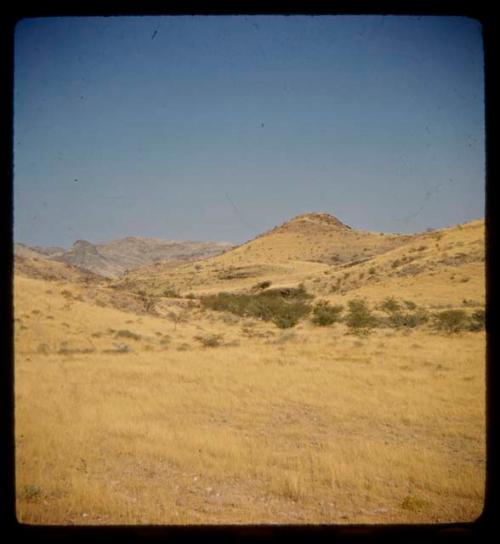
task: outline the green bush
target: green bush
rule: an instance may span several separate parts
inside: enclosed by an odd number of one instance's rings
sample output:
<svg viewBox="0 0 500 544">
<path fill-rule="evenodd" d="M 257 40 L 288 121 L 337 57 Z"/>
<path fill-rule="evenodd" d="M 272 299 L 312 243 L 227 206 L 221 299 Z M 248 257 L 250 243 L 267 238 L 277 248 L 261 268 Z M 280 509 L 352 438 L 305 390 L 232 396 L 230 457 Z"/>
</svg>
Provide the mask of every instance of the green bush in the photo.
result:
<svg viewBox="0 0 500 544">
<path fill-rule="evenodd" d="M 408 312 L 397 311 L 390 314 L 388 318 L 388 323 L 390 327 L 400 328 L 404 327 L 413 328 L 422 324 L 428 321 L 429 317 L 427 311 L 420 309 L 412 313 Z"/>
<path fill-rule="evenodd" d="M 412 328 L 427 322 L 429 318 L 428 313 L 423 309 L 417 309 L 417 305 L 410 301 L 404 301 L 404 305 L 406 308 L 393 297 L 388 297 L 379 305 L 379 309 L 387 313 L 388 315 L 384 321 L 389 327 L 400 328 L 405 327 Z"/>
<path fill-rule="evenodd" d="M 250 317 L 273 322 L 280 328 L 288 328 L 293 326 L 303 317 L 309 313 L 311 308 L 304 300 L 311 296 L 302 288 L 286 288 L 269 290 L 253 294 L 236 294 L 223 292 L 213 295 L 202 297 L 201 302 L 202 307 L 218 311 L 227 311 L 239 316 Z"/>
<path fill-rule="evenodd" d="M 378 324 L 377 317 L 373 315 L 366 302 L 361 299 L 355 299 L 348 302 L 348 313 L 345 319 L 346 324 L 351 328 L 355 330 L 368 330 L 374 327 Z"/>
<path fill-rule="evenodd" d="M 273 317 L 272 321 L 278 328 L 285 329 L 294 327 L 299 321 L 299 317 L 292 315 L 278 315 Z"/>
<path fill-rule="evenodd" d="M 467 313 L 463 310 L 445 310 L 434 315 L 434 327 L 438 330 L 450 333 L 455 333 L 467 328 L 468 324 Z"/>
<path fill-rule="evenodd" d="M 343 309 L 343 305 L 339 305 L 331 306 L 327 301 L 322 301 L 317 304 L 312 310 L 313 316 L 311 320 L 315 325 L 322 326 L 327 326 L 339 321 L 340 319 L 340 315 Z"/>
</svg>

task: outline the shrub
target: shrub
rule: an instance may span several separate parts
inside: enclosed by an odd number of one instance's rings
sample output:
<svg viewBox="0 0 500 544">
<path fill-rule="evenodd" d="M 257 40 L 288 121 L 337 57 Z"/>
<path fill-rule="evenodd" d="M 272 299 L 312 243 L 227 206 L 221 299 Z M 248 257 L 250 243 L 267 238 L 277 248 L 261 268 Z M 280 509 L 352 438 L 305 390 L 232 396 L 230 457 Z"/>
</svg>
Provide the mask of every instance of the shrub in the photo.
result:
<svg viewBox="0 0 500 544">
<path fill-rule="evenodd" d="M 180 296 L 178 292 L 174 289 L 170 287 L 165 289 L 164 289 L 162 293 L 162 296 L 169 298 L 179 298 Z"/>
<path fill-rule="evenodd" d="M 428 321 L 429 317 L 426 311 L 421 309 L 414 312 L 415 313 L 397 311 L 390 314 L 388 318 L 388 324 L 393 327 L 398 328 L 404 327 L 413 328 L 422 324 Z"/>
<path fill-rule="evenodd" d="M 193 337 L 200 342 L 204 347 L 216 347 L 220 345 L 222 339 L 222 335 L 218 334 L 206 334 L 208 335 L 198 336 Z"/>
<path fill-rule="evenodd" d="M 404 499 L 401 504 L 402 508 L 409 511 L 416 512 L 420 511 L 425 508 L 429 504 L 426 500 L 416 496 L 412 494 L 408 494 Z"/>
<path fill-rule="evenodd" d="M 42 487 L 35 485 L 25 485 L 22 489 L 21 494 L 22 498 L 28 501 L 33 502 L 40 500 L 42 497 Z"/>
<path fill-rule="evenodd" d="M 135 340 L 140 340 L 141 336 L 128 330 L 118 330 L 115 335 L 117 337 L 134 339 Z"/>
<path fill-rule="evenodd" d="M 299 320 L 298 318 L 290 315 L 278 315 L 273 318 L 272 321 L 278 328 L 285 329 L 294 327 L 298 322 Z"/>
<path fill-rule="evenodd" d="M 463 310 L 445 310 L 434 315 L 434 325 L 436 329 L 450 333 L 455 333 L 467 328 L 467 313 Z"/>
<path fill-rule="evenodd" d="M 348 302 L 348 307 L 349 311 L 345 319 L 348 326 L 355 330 L 368 330 L 376 326 L 378 322 L 377 318 L 372 314 L 366 302 L 361 299 L 355 299 Z"/>
<path fill-rule="evenodd" d="M 269 319 L 277 326 L 282 329 L 294 327 L 301 318 L 307 315 L 310 311 L 310 306 L 301 302 L 285 302 L 276 301 L 269 307 L 273 317 Z"/>
<path fill-rule="evenodd" d="M 476 311 L 470 316 L 469 325 L 469 331 L 477 331 L 485 329 L 485 309 L 481 309 Z"/>
<path fill-rule="evenodd" d="M 414 310 L 417 308 L 417 304 L 412 301 L 406 300 L 405 299 L 404 303 L 406 307 L 410 310 Z"/>
<path fill-rule="evenodd" d="M 315 325 L 322 326 L 327 326 L 339 321 L 340 319 L 340 314 L 343 309 L 343 305 L 339 305 L 331 306 L 327 301 L 322 301 L 317 304 L 312 310 L 313 316 L 311 320 Z"/>
<path fill-rule="evenodd" d="M 400 311 L 401 307 L 399 302 L 393 297 L 386 297 L 379 307 L 382 310 L 388 313 L 391 313 Z"/>
</svg>

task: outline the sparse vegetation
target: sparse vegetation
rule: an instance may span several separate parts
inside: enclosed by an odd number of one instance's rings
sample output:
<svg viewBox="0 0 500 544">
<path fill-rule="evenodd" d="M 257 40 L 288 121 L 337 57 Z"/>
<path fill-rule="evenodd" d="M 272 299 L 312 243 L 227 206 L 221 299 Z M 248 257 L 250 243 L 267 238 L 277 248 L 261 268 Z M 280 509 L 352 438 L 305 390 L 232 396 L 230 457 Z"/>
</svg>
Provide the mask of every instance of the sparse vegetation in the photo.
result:
<svg viewBox="0 0 500 544">
<path fill-rule="evenodd" d="M 485 328 L 485 309 L 479 309 L 472 313 L 470 317 L 469 324 L 469 331 L 479 331 Z"/>
<path fill-rule="evenodd" d="M 449 333 L 455 333 L 467 329 L 468 325 L 467 313 L 463 310 L 452 309 L 439 312 L 434 315 L 434 325 L 437 330 L 443 331 Z"/>
<path fill-rule="evenodd" d="M 221 345 L 222 338 L 223 338 L 221 334 L 208 334 L 204 335 L 200 335 L 193 337 L 198 341 L 205 347 L 217 347 Z"/>
<path fill-rule="evenodd" d="M 42 498 L 42 488 L 37 485 L 30 484 L 23 486 L 21 493 L 21 497 L 25 500 L 29 502 L 33 502 L 38 501 Z"/>
<path fill-rule="evenodd" d="M 180 295 L 176 289 L 169 287 L 170 288 L 165 288 L 162 292 L 162 296 L 170 298 L 178 298 L 181 296 Z"/>
<path fill-rule="evenodd" d="M 367 332 L 378 324 L 378 321 L 375 315 L 370 310 L 366 301 L 361 299 L 356 299 L 348 301 L 348 313 L 345 318 L 346 324 L 352 329 L 357 332 Z"/>
<path fill-rule="evenodd" d="M 339 321 L 343 309 L 343 305 L 337 305 L 331 306 L 327 301 L 321 301 L 316 304 L 312 311 L 312 316 L 311 321 L 315 324 L 319 326 L 327 326 Z"/>
<path fill-rule="evenodd" d="M 385 322 L 388 326 L 396 328 L 412 328 L 426 323 L 429 319 L 429 313 L 422 308 L 418 309 L 416 304 L 410 301 L 406 301 L 402 304 L 393 297 L 387 297 L 380 306 L 380 309 L 388 314 Z"/>
<path fill-rule="evenodd" d="M 416 327 L 425 323 L 429 320 L 429 316 L 428 312 L 423 309 L 418 309 L 413 312 L 407 311 L 396 311 L 391 313 L 388 317 L 388 322 L 389 326 L 397 328 L 404 328 L 402 327 L 412 328 Z"/>
<path fill-rule="evenodd" d="M 401 506 L 404 510 L 408 510 L 414 512 L 418 512 L 428 506 L 428 501 L 425 500 L 413 494 L 409 494 L 403 499 Z"/>
<path fill-rule="evenodd" d="M 134 333 L 131 331 L 125 329 L 121 329 L 116 332 L 115 335 L 118 338 L 127 338 L 132 339 L 137 341 L 141 339 L 141 335 Z"/>
<path fill-rule="evenodd" d="M 391 313 L 398 312 L 400 311 L 401 307 L 400 303 L 393 297 L 392 296 L 390 297 L 386 297 L 383 302 L 379 306 L 381 310 L 391 314 Z"/>
</svg>

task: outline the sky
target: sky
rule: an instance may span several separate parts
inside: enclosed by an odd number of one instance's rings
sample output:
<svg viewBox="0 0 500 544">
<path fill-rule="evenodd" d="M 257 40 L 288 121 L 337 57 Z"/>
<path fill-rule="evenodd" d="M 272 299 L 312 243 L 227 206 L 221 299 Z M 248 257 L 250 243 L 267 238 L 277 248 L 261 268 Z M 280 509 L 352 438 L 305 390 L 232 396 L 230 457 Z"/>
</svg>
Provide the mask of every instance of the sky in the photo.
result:
<svg viewBox="0 0 500 544">
<path fill-rule="evenodd" d="M 410 16 L 165 16 L 159 17 L 63 17 L 24 19 L 17 24 L 15 36 L 14 103 L 14 241 L 34 245 L 69 246 L 79 238 L 98 243 L 130 235 L 179 240 L 208 240 L 241 243 L 297 215 L 314 211 L 330 213 L 352 227 L 372 231 L 409 233 L 448 226 L 484 217 L 485 161 L 483 53 L 481 26 L 476 20 L 460 17 Z"/>
</svg>

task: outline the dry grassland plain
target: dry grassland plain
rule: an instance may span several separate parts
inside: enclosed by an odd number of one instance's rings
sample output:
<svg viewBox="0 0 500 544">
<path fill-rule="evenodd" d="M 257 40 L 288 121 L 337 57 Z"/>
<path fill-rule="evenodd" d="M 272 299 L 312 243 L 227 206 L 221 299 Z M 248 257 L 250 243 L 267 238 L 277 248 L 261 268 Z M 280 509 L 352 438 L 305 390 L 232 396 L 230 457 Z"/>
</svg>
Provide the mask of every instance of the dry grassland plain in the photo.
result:
<svg viewBox="0 0 500 544">
<path fill-rule="evenodd" d="M 346 267 L 322 262 L 299 262 L 295 246 L 292 259 L 275 260 L 257 256 L 245 263 L 256 275 L 223 265 L 236 256 L 228 254 L 175 268 L 168 280 L 180 293 L 174 298 L 157 294 L 167 271 L 144 283 L 156 297 L 153 311 L 126 310 L 129 293 L 120 282 L 96 285 L 15 274 L 15 404 L 17 516 L 20 522 L 31 524 L 286 524 L 431 523 L 475 520 L 483 509 L 485 472 L 485 332 L 468 330 L 451 333 L 433 328 L 430 321 L 418 327 L 377 326 L 363 335 L 342 322 L 317 327 L 308 316 L 291 328 L 281 329 L 272 322 L 213 310 L 200 304 L 199 294 L 222 291 L 220 268 L 226 266 L 226 290 L 242 291 L 267 278 L 273 287 L 301 283 L 316 299 L 347 306 L 349 300 L 362 297 L 374 308 L 389 296 L 416 302 L 428 312 L 460 308 L 469 313 L 484 306 L 484 264 L 473 252 L 482 251 L 483 221 L 467 225 L 391 246 L 366 261 Z M 131 290 L 149 273 L 144 270 L 128 279 Z M 420 268 L 406 275 L 400 266 L 415 265 L 414 254 L 420 257 Z M 263 238 L 258 239 L 259 252 L 266 249 Z M 124 297 L 121 309 L 111 299 Z"/>
</svg>

